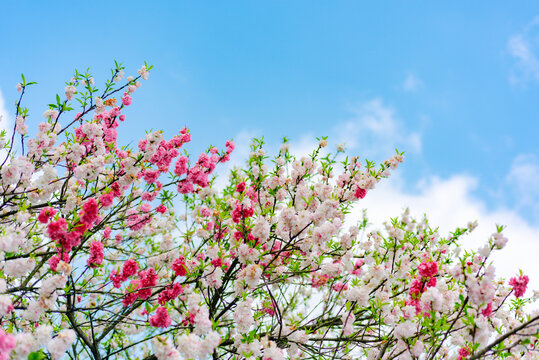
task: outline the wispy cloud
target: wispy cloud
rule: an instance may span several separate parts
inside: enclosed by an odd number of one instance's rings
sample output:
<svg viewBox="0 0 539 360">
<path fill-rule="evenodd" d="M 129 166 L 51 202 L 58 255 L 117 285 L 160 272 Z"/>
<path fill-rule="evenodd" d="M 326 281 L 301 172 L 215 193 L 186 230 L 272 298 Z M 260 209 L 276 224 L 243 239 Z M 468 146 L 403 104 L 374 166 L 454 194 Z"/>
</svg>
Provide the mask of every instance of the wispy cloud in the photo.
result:
<svg viewBox="0 0 539 360">
<path fill-rule="evenodd" d="M 509 81 L 514 84 L 518 83 L 522 83 L 530 81 L 539 81 L 539 59 L 537 55 L 539 51 L 539 17 L 536 17 L 531 23 L 526 26 L 522 33 L 511 36 L 508 41 L 507 45 L 507 49 L 510 55 L 514 58 L 516 62 L 512 69 L 509 77 Z"/>
<path fill-rule="evenodd" d="M 10 125 L 10 117 L 5 105 L 5 101 L 1 89 L 0 92 L 0 131 L 5 129 L 9 131 Z"/>
<path fill-rule="evenodd" d="M 539 222 L 539 158 L 534 154 L 521 154 L 515 158 L 511 166 L 510 170 L 505 179 L 506 184 L 504 191 L 505 196 L 510 196 L 515 200 L 517 208 L 522 212 L 527 212 L 531 217 Z"/>
<path fill-rule="evenodd" d="M 420 220 L 426 213 L 431 227 L 439 227 L 440 235 L 446 236 L 457 227 L 465 227 L 469 221 L 478 220 L 479 226 L 473 233 L 464 239 L 463 248 L 476 250 L 481 246 L 485 244 L 491 234 L 496 231 L 496 224 L 507 225 L 504 233 L 509 240 L 507 246 L 503 250 L 496 252 L 493 258 L 499 276 L 507 278 L 516 274 L 519 268 L 529 275 L 532 287 L 539 290 L 539 265 L 535 255 L 539 253 L 539 226 L 526 221 L 517 210 L 502 208 L 493 209 L 488 207 L 484 201 L 474 195 L 474 191 L 480 184 L 478 178 L 464 174 L 456 174 L 448 178 L 444 179 L 433 176 L 419 180 L 412 189 L 398 176 L 382 182 L 373 190 L 355 208 L 353 213 L 358 220 L 363 208 L 367 209 L 368 220 L 380 229 L 384 221 L 401 214 L 406 207 L 410 208 L 411 214 Z M 506 259 L 519 259 L 517 263 Z"/>
<path fill-rule="evenodd" d="M 422 139 L 420 133 L 407 130 L 401 120 L 395 115 L 395 111 L 384 103 L 381 98 L 375 98 L 361 103 L 352 107 L 353 117 L 348 121 L 335 127 L 335 131 L 341 141 L 346 143 L 347 147 L 359 150 L 363 152 L 368 152 L 368 156 L 387 156 L 394 152 L 395 147 L 401 148 L 407 151 L 417 153 L 421 153 L 422 147 Z"/>
<path fill-rule="evenodd" d="M 0 131 L 1 133 L 4 129 L 7 132 L 5 136 L 7 137 L 3 140 L 5 140 L 9 137 L 12 126 L 11 117 L 10 119 L 9 113 L 6 108 L 5 101 L 1 89 L 0 91 Z M 3 161 L 7 153 L 5 149 L 0 149 L 0 165 Z"/>
<path fill-rule="evenodd" d="M 407 92 L 413 92 L 417 91 L 420 86 L 421 86 L 422 82 L 416 75 L 412 73 L 408 73 L 408 74 L 404 81 L 402 85 L 403 90 Z"/>
</svg>

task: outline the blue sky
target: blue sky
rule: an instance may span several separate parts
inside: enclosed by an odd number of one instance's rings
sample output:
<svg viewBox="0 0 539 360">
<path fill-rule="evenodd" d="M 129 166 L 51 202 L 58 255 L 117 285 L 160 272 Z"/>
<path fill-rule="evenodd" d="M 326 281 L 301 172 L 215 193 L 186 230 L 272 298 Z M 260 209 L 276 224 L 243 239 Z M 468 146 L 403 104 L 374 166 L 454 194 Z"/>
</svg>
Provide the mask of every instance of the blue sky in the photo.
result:
<svg viewBox="0 0 539 360">
<path fill-rule="evenodd" d="M 27 96 L 27 105 L 31 110 L 30 125 L 41 122 L 41 114 L 76 69 L 91 68 L 98 82 L 104 79 L 115 59 L 127 65 L 127 73 L 134 73 L 145 60 L 156 66 L 149 79 L 134 97 L 135 103 L 129 110 L 129 130 L 121 136 L 124 141 L 136 141 L 148 127 L 163 129 L 171 136 L 184 125 L 190 127 L 194 139 L 193 150 L 211 143 L 219 146 L 232 137 L 245 147 L 249 135 L 263 136 L 274 145 L 285 135 L 305 147 L 313 137 L 328 135 L 335 142 L 347 141 L 349 152 L 378 161 L 389 156 L 394 146 L 406 151 L 406 161 L 385 196 L 371 204 L 385 214 L 381 201 L 408 205 L 425 204 L 418 211 L 440 212 L 441 223 L 457 213 L 513 226 L 514 236 L 539 246 L 539 225 L 539 1 L 504 2 L 500 1 L 436 2 L 280 1 L 103 2 L 32 2 L 3 3 L 0 21 L 0 90 L 8 111 L 17 94 L 14 89 L 21 72 L 39 84 Z M 435 194 L 447 195 L 434 203 Z"/>
</svg>

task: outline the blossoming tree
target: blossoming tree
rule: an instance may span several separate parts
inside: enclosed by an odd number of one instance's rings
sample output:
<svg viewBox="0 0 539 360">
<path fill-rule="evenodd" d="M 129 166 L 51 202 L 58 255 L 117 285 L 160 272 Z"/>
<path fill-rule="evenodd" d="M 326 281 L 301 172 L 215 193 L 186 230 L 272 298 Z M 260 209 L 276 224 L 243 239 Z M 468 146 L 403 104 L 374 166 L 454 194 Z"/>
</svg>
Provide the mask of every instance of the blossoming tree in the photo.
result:
<svg viewBox="0 0 539 360">
<path fill-rule="evenodd" d="M 167 140 L 161 131 L 147 133 L 132 150 L 117 143 L 118 130 L 127 119 L 121 112 L 130 105 L 141 79 L 147 80 L 151 66 L 143 66 L 136 77 L 124 77 L 124 68 L 117 63 L 103 89 L 98 90 L 90 73 L 78 73 L 66 84 L 65 95 L 49 106 L 35 136 L 29 137 L 27 122 L 31 113 L 24 105 L 24 95 L 33 83 L 21 78 L 13 131 L 0 135 L 1 158 L 0 189 L 0 360 L 7 359 L 215 359 L 428 359 L 539 358 L 538 341 L 539 313 L 525 311 L 535 299 L 527 290 L 528 276 L 520 274 L 506 281 L 496 279 L 489 255 L 507 243 L 500 226 L 479 251 L 460 251 L 459 239 L 473 230 L 473 225 L 440 235 L 425 219 L 416 222 L 407 212 L 389 221 L 381 231 L 367 231 L 367 220 L 344 225 L 351 208 L 404 160 L 398 152 L 377 168 L 369 161 L 362 165 L 357 159 L 327 155 L 325 138 L 309 156 L 296 158 L 285 145 L 270 162 L 261 140 L 254 140 L 246 167 L 232 171 L 228 185 L 217 191 L 212 173 L 219 164 L 228 161 L 235 144 L 228 140 L 222 150 L 212 146 L 195 160 L 180 149 L 192 139 L 187 128 Z"/>
</svg>

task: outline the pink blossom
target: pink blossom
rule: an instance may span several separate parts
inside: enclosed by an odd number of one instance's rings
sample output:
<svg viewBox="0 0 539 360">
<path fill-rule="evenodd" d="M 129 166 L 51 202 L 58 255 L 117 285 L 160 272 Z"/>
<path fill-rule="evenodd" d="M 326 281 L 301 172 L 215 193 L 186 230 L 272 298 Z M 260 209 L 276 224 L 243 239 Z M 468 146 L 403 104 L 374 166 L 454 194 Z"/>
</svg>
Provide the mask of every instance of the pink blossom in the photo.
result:
<svg viewBox="0 0 539 360">
<path fill-rule="evenodd" d="M 162 306 L 160 306 L 157 310 L 155 315 L 151 317 L 150 317 L 149 321 L 151 326 L 155 327 L 166 328 L 170 326 L 171 325 L 171 321 L 170 317 L 166 308 Z"/>
<path fill-rule="evenodd" d="M 90 198 L 84 203 L 82 207 L 82 211 L 79 215 L 81 219 L 81 222 L 89 227 L 97 220 L 98 216 L 98 206 L 97 202 L 94 198 Z"/>
<path fill-rule="evenodd" d="M 124 279 L 119 275 L 118 274 L 116 269 L 113 269 L 109 277 L 110 279 L 113 283 L 113 287 L 116 288 L 120 288 L 122 283 Z"/>
<path fill-rule="evenodd" d="M 144 173 L 144 180 L 149 184 L 151 184 L 158 180 L 160 174 L 159 170 L 146 170 Z"/>
<path fill-rule="evenodd" d="M 38 217 L 38 221 L 44 224 L 48 222 L 52 216 L 54 216 L 57 212 L 54 208 L 50 207 L 45 207 L 47 208 L 42 209 L 39 214 Z"/>
<path fill-rule="evenodd" d="M 158 303 L 162 305 L 163 305 L 167 302 L 174 299 L 184 292 L 184 290 L 180 283 L 174 283 L 172 286 L 166 289 L 161 293 L 159 294 L 158 299 Z"/>
<path fill-rule="evenodd" d="M 137 293 L 137 297 L 144 300 L 151 296 L 152 292 L 151 287 L 156 286 L 158 277 L 157 274 L 153 268 L 149 268 L 148 270 L 140 271 L 139 274 L 139 287 L 141 288 Z"/>
<path fill-rule="evenodd" d="M 178 175 L 179 176 L 187 173 L 188 168 L 189 169 L 188 165 L 189 159 L 185 156 L 180 156 L 176 162 L 176 164 L 174 168 L 174 174 Z"/>
<path fill-rule="evenodd" d="M 313 288 L 318 288 L 324 285 L 328 282 L 330 278 L 329 276 L 325 274 L 321 274 L 315 273 L 312 278 L 312 284 L 311 284 Z"/>
<path fill-rule="evenodd" d="M 433 261 L 428 261 L 424 260 L 418 267 L 418 271 L 420 275 L 424 278 L 430 278 L 437 274 L 438 270 L 438 266 L 437 262 Z"/>
<path fill-rule="evenodd" d="M 225 147 L 227 148 L 227 154 L 229 154 L 235 149 L 235 145 L 234 141 L 230 140 L 225 143 Z"/>
<path fill-rule="evenodd" d="M 123 99 L 122 97 L 122 102 L 124 106 L 129 106 L 132 102 L 132 98 L 126 93 L 125 92 Z"/>
<path fill-rule="evenodd" d="M 15 336 L 12 335 L 7 333 L 2 329 L 0 327 L 0 360 L 5 360 L 9 359 L 9 355 L 16 345 L 16 340 Z"/>
<path fill-rule="evenodd" d="M 137 298 L 137 293 L 127 293 L 122 300 L 122 303 L 124 307 L 128 306 L 135 302 Z"/>
<path fill-rule="evenodd" d="M 115 236 L 115 240 L 116 244 L 119 244 L 117 245 L 121 244 L 123 238 L 121 234 L 116 234 Z"/>
<path fill-rule="evenodd" d="M 48 262 L 51 270 L 53 271 L 57 271 L 57 267 L 60 261 L 59 257 L 55 255 L 51 257 Z"/>
<path fill-rule="evenodd" d="M 49 236 L 52 240 L 59 240 L 62 235 L 65 234 L 67 227 L 67 222 L 64 218 L 60 218 L 57 220 L 49 223 L 47 227 L 47 232 Z"/>
<path fill-rule="evenodd" d="M 161 145 L 153 155 L 150 161 L 157 166 L 159 170 L 163 173 L 167 172 L 173 159 L 179 155 L 179 151 L 173 148 L 167 149 L 175 144 L 171 142 L 167 142 L 163 140 L 160 145 Z"/>
<path fill-rule="evenodd" d="M 193 184 L 187 181 L 182 181 L 178 183 L 178 192 L 182 194 L 188 194 L 194 192 L 194 189 Z"/>
<path fill-rule="evenodd" d="M 332 288 L 334 291 L 339 292 L 344 291 L 348 289 L 348 285 L 341 282 L 338 282 L 334 284 Z"/>
<path fill-rule="evenodd" d="M 409 294 L 411 298 L 416 300 L 419 299 L 420 295 L 424 290 L 423 287 L 423 283 L 418 279 L 414 279 L 411 285 L 409 290 Z"/>
<path fill-rule="evenodd" d="M 482 315 L 486 317 L 489 317 L 492 313 L 493 309 L 492 302 L 490 302 L 481 312 Z"/>
<path fill-rule="evenodd" d="M 91 267 L 95 267 L 102 264 L 104 257 L 104 252 L 103 254 L 104 246 L 101 242 L 97 241 L 93 241 L 90 246 L 90 256 L 87 260 L 87 265 Z"/>
<path fill-rule="evenodd" d="M 510 279 L 509 284 L 509 285 L 513 286 L 514 293 L 516 298 L 522 297 L 526 291 L 529 280 L 529 277 L 526 275 L 522 275 L 518 277 L 519 278 L 514 277 Z"/>
<path fill-rule="evenodd" d="M 114 194 L 111 192 L 104 194 L 99 197 L 99 200 L 102 206 L 106 208 L 112 205 L 113 203 L 114 198 Z"/>
<path fill-rule="evenodd" d="M 359 198 L 363 199 L 366 195 L 366 190 L 358 186 L 356 190 L 355 195 L 356 199 L 360 199 Z"/>
<path fill-rule="evenodd" d="M 147 203 L 142 203 L 140 206 L 140 210 L 143 212 L 147 212 L 151 211 L 151 204 Z"/>
<path fill-rule="evenodd" d="M 239 183 L 238 183 L 236 187 L 236 191 L 239 193 L 243 193 L 245 190 L 246 186 L 245 182 L 241 182 Z"/>
<path fill-rule="evenodd" d="M 124 263 L 122 273 L 122 277 L 125 279 L 136 274 L 138 270 L 138 265 L 136 261 L 132 259 L 129 259 Z"/>
<path fill-rule="evenodd" d="M 156 191 L 152 192 L 144 192 L 141 197 L 142 199 L 142 200 L 151 202 L 152 201 L 157 197 L 158 193 L 159 192 Z"/>
<path fill-rule="evenodd" d="M 180 255 L 180 257 L 174 260 L 173 264 L 172 262 L 172 268 L 177 276 L 185 276 L 187 273 L 187 269 L 185 263 L 185 259 L 183 255 Z"/>
<path fill-rule="evenodd" d="M 470 351 L 468 347 L 462 347 L 458 352 L 458 356 L 457 360 L 463 360 L 467 358 L 470 354 Z"/>
</svg>

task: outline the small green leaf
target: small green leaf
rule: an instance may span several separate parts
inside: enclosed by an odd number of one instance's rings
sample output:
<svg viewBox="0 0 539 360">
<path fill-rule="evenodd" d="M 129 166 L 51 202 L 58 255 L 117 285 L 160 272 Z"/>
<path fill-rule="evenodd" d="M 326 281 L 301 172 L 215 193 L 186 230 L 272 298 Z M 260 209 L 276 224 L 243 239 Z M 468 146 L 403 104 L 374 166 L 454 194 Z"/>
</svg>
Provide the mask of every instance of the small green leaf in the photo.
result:
<svg viewBox="0 0 539 360">
<path fill-rule="evenodd" d="M 46 359 L 47 357 L 41 350 L 37 352 L 33 352 L 29 354 L 27 359 L 30 360 L 39 360 Z"/>
</svg>

